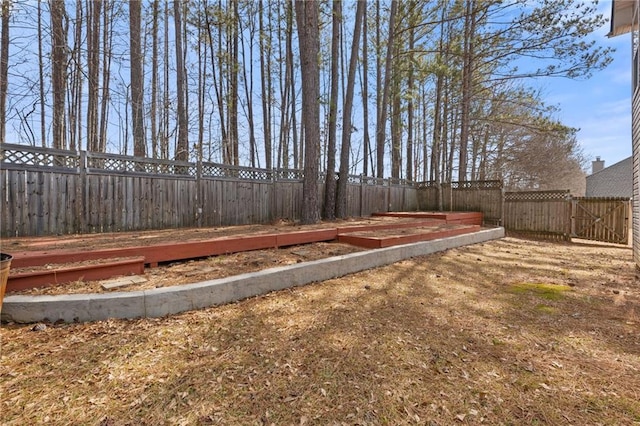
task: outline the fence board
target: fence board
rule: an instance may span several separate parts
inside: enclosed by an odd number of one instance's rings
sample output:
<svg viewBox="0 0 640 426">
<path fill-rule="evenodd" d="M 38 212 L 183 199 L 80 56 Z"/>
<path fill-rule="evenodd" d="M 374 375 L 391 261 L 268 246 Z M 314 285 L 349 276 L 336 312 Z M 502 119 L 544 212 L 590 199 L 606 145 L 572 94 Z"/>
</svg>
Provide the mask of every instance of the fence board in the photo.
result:
<svg viewBox="0 0 640 426">
<path fill-rule="evenodd" d="M 52 191 L 48 198 L 56 200 L 57 206 L 57 213 L 56 222 L 62 221 L 62 234 L 74 233 L 74 228 L 77 221 L 75 216 L 76 208 L 76 196 L 77 192 L 76 185 L 77 180 L 69 180 L 60 175 L 53 177 L 52 181 L 54 181 L 57 189 Z M 59 197 L 55 195 L 60 193 Z"/>
<path fill-rule="evenodd" d="M 17 183 L 16 194 L 17 203 L 16 207 L 17 209 L 16 222 L 16 235 L 29 235 L 26 226 L 27 222 L 28 202 L 26 190 L 27 171 L 22 172 L 18 173 L 16 185 Z"/>
<path fill-rule="evenodd" d="M 353 217 L 362 216 L 362 185 L 347 184 L 347 200 L 352 201 L 347 203 L 347 215 Z"/>
<path fill-rule="evenodd" d="M 47 173 L 46 177 L 48 181 L 46 192 L 42 194 L 45 205 L 44 212 L 44 228 L 47 229 L 54 223 L 58 222 L 61 214 L 59 199 L 56 195 L 61 193 L 63 189 L 58 186 L 59 180 L 55 177 Z"/>
<path fill-rule="evenodd" d="M 388 191 L 389 195 L 389 211 L 400 211 L 400 206 L 404 205 L 404 192 L 402 187 L 390 186 Z"/>
</svg>

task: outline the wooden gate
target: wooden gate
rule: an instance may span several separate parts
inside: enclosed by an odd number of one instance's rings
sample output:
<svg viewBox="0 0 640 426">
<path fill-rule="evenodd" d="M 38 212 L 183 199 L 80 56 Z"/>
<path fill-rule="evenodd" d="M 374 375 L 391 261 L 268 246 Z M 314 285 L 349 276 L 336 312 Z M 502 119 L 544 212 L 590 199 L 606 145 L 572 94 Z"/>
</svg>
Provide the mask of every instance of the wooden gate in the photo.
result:
<svg viewBox="0 0 640 426">
<path fill-rule="evenodd" d="M 574 197 L 572 200 L 572 237 L 611 243 L 624 244 L 629 244 L 629 225 L 631 214 L 630 206 L 632 202 L 627 198 L 596 198 Z"/>
</svg>

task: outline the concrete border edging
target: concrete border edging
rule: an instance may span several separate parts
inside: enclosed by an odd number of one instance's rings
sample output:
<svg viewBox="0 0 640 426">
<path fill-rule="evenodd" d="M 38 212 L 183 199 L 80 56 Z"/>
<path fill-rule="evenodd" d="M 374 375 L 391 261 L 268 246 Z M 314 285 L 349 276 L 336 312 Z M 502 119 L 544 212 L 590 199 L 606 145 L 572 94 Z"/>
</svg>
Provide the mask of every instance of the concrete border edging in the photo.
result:
<svg viewBox="0 0 640 426">
<path fill-rule="evenodd" d="M 280 267 L 196 283 L 141 291 L 86 294 L 27 296 L 18 295 L 5 297 L 2 309 L 2 320 L 20 323 L 38 322 L 43 320 L 73 322 L 97 321 L 112 318 L 128 318 L 157 317 L 224 304 L 283 289 L 326 280 L 397 262 L 405 259 L 434 253 L 452 248 L 479 243 L 504 237 L 504 228 L 493 228 L 463 235 L 372 250 Z"/>
</svg>

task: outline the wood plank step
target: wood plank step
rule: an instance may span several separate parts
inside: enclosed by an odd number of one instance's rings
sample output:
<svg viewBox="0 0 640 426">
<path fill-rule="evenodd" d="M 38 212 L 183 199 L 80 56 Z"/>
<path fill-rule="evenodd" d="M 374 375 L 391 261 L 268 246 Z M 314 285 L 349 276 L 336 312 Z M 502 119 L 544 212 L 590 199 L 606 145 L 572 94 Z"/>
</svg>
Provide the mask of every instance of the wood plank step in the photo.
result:
<svg viewBox="0 0 640 426">
<path fill-rule="evenodd" d="M 122 277 L 117 279 L 106 281 L 101 283 L 101 287 L 105 290 L 111 290 L 115 288 L 119 288 L 127 286 L 134 284 L 143 283 L 147 281 L 147 279 L 143 277 L 139 276 L 131 276 L 129 277 Z"/>
</svg>

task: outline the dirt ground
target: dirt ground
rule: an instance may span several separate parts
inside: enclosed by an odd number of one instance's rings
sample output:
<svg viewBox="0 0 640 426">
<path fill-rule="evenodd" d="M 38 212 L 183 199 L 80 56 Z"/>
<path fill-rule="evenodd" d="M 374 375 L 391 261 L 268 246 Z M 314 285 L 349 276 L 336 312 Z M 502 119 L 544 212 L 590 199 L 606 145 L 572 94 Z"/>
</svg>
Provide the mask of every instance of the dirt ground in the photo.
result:
<svg viewBox="0 0 640 426">
<path fill-rule="evenodd" d="M 200 425 L 272 425 L 525 424 L 621 425 L 640 424 L 640 288 L 630 248 L 579 244 L 553 243 L 507 238 L 413 259 L 316 284 L 282 291 L 224 306 L 157 319 L 113 320 L 82 324 L 1 325 L 0 378 L 0 423 L 4 425 L 42 424 L 147 425 L 169 424 Z"/>
</svg>

